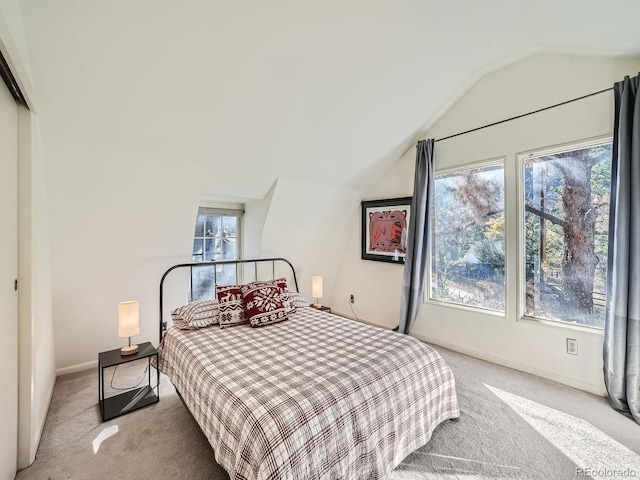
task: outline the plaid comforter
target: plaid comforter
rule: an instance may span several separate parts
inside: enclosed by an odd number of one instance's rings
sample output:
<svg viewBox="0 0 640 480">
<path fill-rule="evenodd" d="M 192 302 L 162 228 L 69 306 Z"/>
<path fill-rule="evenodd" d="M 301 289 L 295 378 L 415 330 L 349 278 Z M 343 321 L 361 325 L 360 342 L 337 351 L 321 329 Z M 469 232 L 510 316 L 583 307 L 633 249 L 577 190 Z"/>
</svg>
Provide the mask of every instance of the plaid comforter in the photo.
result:
<svg viewBox="0 0 640 480">
<path fill-rule="evenodd" d="M 159 367 L 172 381 L 212 446 L 218 463 L 226 469 L 232 479 L 384 479 L 411 452 L 428 442 L 435 427 L 444 420 L 459 417 L 453 374 L 441 356 L 427 345 L 409 336 L 366 325 L 307 307 L 297 309 L 287 321 L 259 328 L 245 325 L 222 329 L 216 326 L 195 330 L 169 329 L 159 347 Z"/>
</svg>

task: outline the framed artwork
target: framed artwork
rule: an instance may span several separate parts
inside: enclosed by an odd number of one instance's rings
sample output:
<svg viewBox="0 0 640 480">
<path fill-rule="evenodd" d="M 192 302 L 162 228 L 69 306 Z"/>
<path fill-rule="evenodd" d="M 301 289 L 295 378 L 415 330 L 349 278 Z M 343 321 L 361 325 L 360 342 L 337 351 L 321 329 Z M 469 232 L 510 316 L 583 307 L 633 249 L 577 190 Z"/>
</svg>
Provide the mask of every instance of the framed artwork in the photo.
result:
<svg viewBox="0 0 640 480">
<path fill-rule="evenodd" d="M 362 246 L 361 255 L 362 259 L 404 264 L 406 253 L 407 232 L 409 223 L 411 204 L 411 197 L 365 201 L 361 201 L 362 227 Z"/>
</svg>

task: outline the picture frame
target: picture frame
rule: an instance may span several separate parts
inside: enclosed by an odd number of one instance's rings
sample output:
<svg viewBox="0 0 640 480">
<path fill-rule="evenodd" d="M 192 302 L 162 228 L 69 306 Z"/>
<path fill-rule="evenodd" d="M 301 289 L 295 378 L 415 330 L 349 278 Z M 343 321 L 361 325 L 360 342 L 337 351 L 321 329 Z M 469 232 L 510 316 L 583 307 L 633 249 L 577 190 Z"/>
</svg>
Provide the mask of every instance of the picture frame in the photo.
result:
<svg viewBox="0 0 640 480">
<path fill-rule="evenodd" d="M 401 264 L 405 263 L 407 236 L 411 211 L 411 205 L 412 197 L 401 197 L 388 199 L 361 201 L 361 208 L 361 259 Z"/>
</svg>

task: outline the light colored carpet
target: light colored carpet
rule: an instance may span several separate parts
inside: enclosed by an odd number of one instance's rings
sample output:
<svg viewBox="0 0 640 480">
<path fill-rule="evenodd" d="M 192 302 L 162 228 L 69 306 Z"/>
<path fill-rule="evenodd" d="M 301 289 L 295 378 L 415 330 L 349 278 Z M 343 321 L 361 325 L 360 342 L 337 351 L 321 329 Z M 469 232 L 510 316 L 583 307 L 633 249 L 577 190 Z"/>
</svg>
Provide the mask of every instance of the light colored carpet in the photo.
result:
<svg viewBox="0 0 640 480">
<path fill-rule="evenodd" d="M 602 469 L 615 469 L 619 472 L 632 471 L 640 478 L 640 425 L 610 409 L 605 399 L 546 380 L 437 347 L 456 375 L 461 414 L 459 420 L 447 421 L 437 428 L 430 442 L 409 456 L 392 474 L 392 480 L 445 479 L 496 479 L 500 478 L 561 479 L 589 478 L 589 468 L 596 470 L 594 477 L 603 478 Z M 161 376 L 161 402 L 101 424 L 97 402 L 97 371 L 91 370 L 58 378 L 36 460 L 32 466 L 18 473 L 16 480 L 125 479 L 153 478 L 157 480 L 200 479 L 229 479 L 228 475 L 215 461 L 212 449 L 167 379 Z M 115 380 L 116 386 L 132 385 L 139 379 L 147 362 L 119 367 Z"/>
</svg>

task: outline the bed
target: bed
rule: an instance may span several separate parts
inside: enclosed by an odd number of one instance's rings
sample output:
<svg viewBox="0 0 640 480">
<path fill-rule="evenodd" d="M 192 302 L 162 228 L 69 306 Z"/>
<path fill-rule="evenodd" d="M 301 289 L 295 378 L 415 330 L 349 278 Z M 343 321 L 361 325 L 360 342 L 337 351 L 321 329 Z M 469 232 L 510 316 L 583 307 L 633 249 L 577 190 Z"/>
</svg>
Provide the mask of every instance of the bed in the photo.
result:
<svg viewBox="0 0 640 480">
<path fill-rule="evenodd" d="M 457 418 L 459 414 L 453 374 L 441 356 L 427 345 L 411 337 L 324 312 L 300 302 L 286 320 L 259 328 L 242 325 L 222 329 L 218 325 L 188 330 L 171 327 L 163 317 L 163 286 L 161 281 L 159 370 L 168 376 L 213 448 L 216 460 L 234 479 L 327 479 L 346 478 L 367 479 L 386 478 L 407 455 L 428 442 L 435 427 L 445 420 Z M 290 290 L 298 291 L 295 272 L 292 267 Z M 258 262 L 284 261 L 280 259 L 262 259 Z M 181 268 L 193 268 L 193 264 L 181 264 Z M 239 271 L 244 271 L 247 265 L 243 262 Z"/>
</svg>

